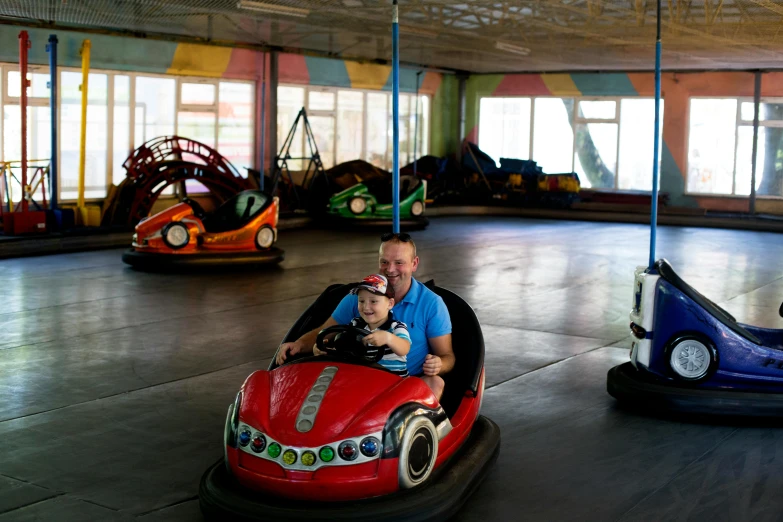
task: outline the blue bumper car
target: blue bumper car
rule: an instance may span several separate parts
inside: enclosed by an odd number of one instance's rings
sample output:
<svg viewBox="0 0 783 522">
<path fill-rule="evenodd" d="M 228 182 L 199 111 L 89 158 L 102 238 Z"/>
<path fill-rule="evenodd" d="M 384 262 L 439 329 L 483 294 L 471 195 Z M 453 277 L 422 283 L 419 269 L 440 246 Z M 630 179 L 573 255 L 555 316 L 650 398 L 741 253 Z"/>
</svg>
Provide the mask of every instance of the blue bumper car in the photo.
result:
<svg viewBox="0 0 783 522">
<path fill-rule="evenodd" d="M 622 403 L 642 408 L 675 412 L 748 416 L 783 416 L 783 330 L 762 328 L 737 322 L 735 318 L 690 286 L 677 275 L 667 260 L 658 260 L 651 269 L 639 268 L 635 274 L 634 297 L 630 326 L 633 339 L 630 362 L 614 367 L 609 371 L 607 381 L 608 392 Z M 783 304 L 779 312 L 783 317 Z"/>
</svg>

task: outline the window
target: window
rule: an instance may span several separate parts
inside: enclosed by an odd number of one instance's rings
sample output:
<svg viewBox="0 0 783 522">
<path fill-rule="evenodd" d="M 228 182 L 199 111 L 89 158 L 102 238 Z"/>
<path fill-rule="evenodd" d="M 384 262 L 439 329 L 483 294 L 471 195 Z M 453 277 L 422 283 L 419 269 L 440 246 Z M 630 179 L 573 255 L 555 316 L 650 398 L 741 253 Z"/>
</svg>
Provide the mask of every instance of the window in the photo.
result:
<svg viewBox="0 0 783 522">
<path fill-rule="evenodd" d="M 324 167 L 328 169 L 336 164 L 357 159 L 363 159 L 379 167 L 390 170 L 392 166 L 392 115 L 391 94 L 386 92 L 313 87 L 278 86 L 278 147 L 282 148 L 293 123 L 301 108 L 306 105 L 308 117 Z M 429 98 L 423 95 L 400 94 L 399 115 L 400 128 L 399 150 L 401 167 L 413 161 L 414 153 L 419 157 L 427 154 L 429 141 Z M 300 125 L 294 138 L 290 152 L 291 157 L 307 156 L 310 152 L 304 141 L 304 136 Z M 292 170 L 301 170 L 305 166 L 300 160 L 291 160 L 287 163 Z"/>
<path fill-rule="evenodd" d="M 50 156 L 51 145 L 50 130 L 50 122 L 48 74 L 37 71 L 37 67 L 31 66 L 26 78 L 32 83 L 27 89 L 28 100 L 27 115 L 27 153 L 28 165 L 40 165 L 39 160 L 47 160 Z M 0 95 L 4 93 L 3 100 L 1 133 L 0 137 L 2 160 L 12 162 L 15 173 L 19 174 L 21 155 L 21 116 L 20 107 L 21 79 L 19 71 L 11 67 L 1 69 L 4 73 Z M 20 200 L 22 192 L 19 184 L 12 180 L 10 190 L 15 203 Z"/>
<path fill-rule="evenodd" d="M 693 98 L 690 102 L 690 116 L 687 191 L 696 194 L 749 195 L 751 191 L 753 128 L 754 105 L 752 99 L 738 98 Z M 783 197 L 783 100 L 762 98 L 759 109 L 759 124 L 756 163 L 756 191 L 759 196 Z"/>
<path fill-rule="evenodd" d="M 497 161 L 501 158 L 534 159 L 545 173 L 578 172 L 582 186 L 604 189 L 652 190 L 652 142 L 654 114 L 654 100 L 643 98 L 599 98 L 509 97 L 505 98 L 485 97 L 479 101 L 479 147 Z"/>
<path fill-rule="evenodd" d="M 341 163 L 363 157 L 362 145 L 364 132 L 364 93 L 347 90 L 340 90 L 338 96 L 337 127 L 339 131 L 337 137 L 338 145 L 336 163 Z"/>
<path fill-rule="evenodd" d="M 107 184 L 108 142 L 108 75 L 103 73 L 90 73 L 88 77 L 88 95 L 85 156 L 84 195 L 87 199 L 105 197 Z M 82 72 L 62 71 L 60 75 L 60 94 L 61 98 L 59 115 L 60 119 L 60 192 L 62 200 L 77 199 L 79 179 L 81 125 L 82 113 L 81 106 Z"/>
<path fill-rule="evenodd" d="M 135 80 L 135 131 L 134 148 L 137 148 L 152 138 L 160 136 L 173 135 L 175 130 L 176 100 L 176 80 L 172 78 L 137 76 Z"/>
<path fill-rule="evenodd" d="M 218 128 L 217 142 L 219 152 L 229 160 L 239 171 L 242 175 L 246 175 L 247 171 L 244 167 L 252 167 L 254 163 L 254 124 L 255 118 L 254 85 L 250 83 L 227 82 L 221 81 L 219 85 Z"/>
<path fill-rule="evenodd" d="M 125 179 L 126 175 L 123 165 L 133 149 L 130 128 L 131 123 L 130 116 L 130 90 L 131 78 L 126 75 L 117 75 L 113 77 L 114 87 L 113 127 L 112 156 L 112 183 L 117 186 Z"/>
</svg>

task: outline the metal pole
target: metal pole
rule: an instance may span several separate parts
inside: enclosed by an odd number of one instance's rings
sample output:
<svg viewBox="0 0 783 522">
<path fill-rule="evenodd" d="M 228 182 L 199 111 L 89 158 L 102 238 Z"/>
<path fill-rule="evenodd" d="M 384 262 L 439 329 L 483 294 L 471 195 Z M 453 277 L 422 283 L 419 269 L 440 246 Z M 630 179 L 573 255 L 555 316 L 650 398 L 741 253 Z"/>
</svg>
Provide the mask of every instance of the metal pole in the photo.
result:
<svg viewBox="0 0 783 522">
<path fill-rule="evenodd" d="M 655 108 L 653 174 L 653 182 L 651 198 L 651 226 L 649 260 L 648 268 L 653 269 L 655 261 L 656 233 L 657 221 L 659 160 L 660 109 L 661 87 L 661 0 L 657 0 L 657 26 L 656 49 L 655 80 Z"/>
<path fill-rule="evenodd" d="M 398 10 L 398 0 L 393 0 L 392 25 L 393 72 L 393 161 L 392 180 L 393 202 L 393 233 L 400 233 L 399 184 L 399 33 Z"/>
<path fill-rule="evenodd" d="M 87 118 L 88 106 L 88 84 L 90 61 L 91 40 L 87 39 L 83 43 L 81 50 L 82 60 L 81 108 L 80 146 L 78 188 L 78 211 L 80 215 L 82 225 L 87 225 L 87 214 L 84 202 L 85 184 L 86 141 Z"/>
<path fill-rule="evenodd" d="M 749 211 L 752 216 L 756 213 L 755 205 L 756 201 L 756 188 L 757 150 L 758 141 L 759 119 L 761 88 L 761 71 L 756 71 L 755 75 L 754 96 L 754 110 L 753 131 L 752 154 L 751 187 L 749 205 Z"/>
<path fill-rule="evenodd" d="M 415 178 L 417 174 L 417 155 L 418 133 L 419 111 L 419 78 L 423 71 L 416 72 L 416 91 L 415 96 L 416 104 L 415 102 L 414 139 L 413 162 L 413 174 Z"/>
<path fill-rule="evenodd" d="M 49 54 L 50 72 L 50 108 L 51 130 L 50 177 L 50 203 L 53 210 L 57 208 L 58 198 L 58 158 L 57 135 L 57 92 L 58 88 L 57 81 L 57 48 L 58 40 L 55 34 L 50 35 L 46 49 Z"/>
<path fill-rule="evenodd" d="M 20 69 L 20 80 L 21 84 L 20 99 L 21 127 L 21 187 L 22 191 L 21 196 L 21 208 L 23 213 L 28 212 L 28 206 L 26 189 L 27 185 L 27 92 L 28 81 L 27 79 L 28 63 L 28 49 L 30 45 L 29 37 L 27 31 L 21 31 L 19 35 Z"/>
<path fill-rule="evenodd" d="M 264 191 L 264 184 L 265 168 L 264 164 L 265 160 L 265 147 L 266 125 L 265 115 L 266 85 L 266 52 L 264 52 L 262 59 L 262 74 L 261 97 L 261 122 L 260 145 L 260 159 L 259 163 L 260 167 L 259 186 L 260 190 Z"/>
</svg>

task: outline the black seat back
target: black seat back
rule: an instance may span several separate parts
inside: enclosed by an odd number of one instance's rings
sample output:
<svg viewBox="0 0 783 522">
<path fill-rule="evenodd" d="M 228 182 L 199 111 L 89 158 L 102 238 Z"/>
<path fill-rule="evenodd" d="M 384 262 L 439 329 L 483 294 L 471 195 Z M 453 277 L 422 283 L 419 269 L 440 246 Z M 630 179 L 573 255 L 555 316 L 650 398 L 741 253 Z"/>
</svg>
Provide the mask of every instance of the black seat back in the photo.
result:
<svg viewBox="0 0 783 522">
<path fill-rule="evenodd" d="M 456 294 L 446 289 L 435 286 L 431 289 L 443 299 L 449 311 L 452 325 L 452 346 L 455 356 L 455 364 L 452 370 L 443 376 L 445 383 L 444 393 L 440 402 L 449 417 L 453 416 L 466 392 L 477 393 L 481 374 L 484 364 L 485 348 L 483 336 L 479 322 L 474 311 L 469 304 Z"/>
</svg>

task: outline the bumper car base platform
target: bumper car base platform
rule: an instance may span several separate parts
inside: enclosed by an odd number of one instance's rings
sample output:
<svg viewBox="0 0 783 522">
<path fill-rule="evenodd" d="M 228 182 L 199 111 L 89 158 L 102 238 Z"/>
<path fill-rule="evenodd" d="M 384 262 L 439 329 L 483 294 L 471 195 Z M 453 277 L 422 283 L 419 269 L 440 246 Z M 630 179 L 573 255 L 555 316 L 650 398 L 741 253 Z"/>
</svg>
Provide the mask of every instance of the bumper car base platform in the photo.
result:
<svg viewBox="0 0 783 522">
<path fill-rule="evenodd" d="M 743 391 L 720 389 L 701 389 L 694 387 L 677 386 L 637 370 L 629 362 L 613 367 L 607 374 L 607 392 L 622 403 L 640 409 L 694 414 L 763 417 L 772 417 L 783 416 L 783 393 Z"/>
<path fill-rule="evenodd" d="M 284 251 L 275 247 L 264 250 L 241 252 L 182 254 L 161 254 L 140 252 L 132 248 L 123 253 L 123 262 L 137 268 L 148 269 L 180 267 L 198 267 L 217 266 L 275 264 L 280 263 L 285 257 Z"/>
<path fill-rule="evenodd" d="M 495 423 L 480 415 L 474 425 L 468 439 L 456 454 L 433 474 L 423 486 L 382 497 L 350 502 L 328 503 L 309 503 L 268 497 L 261 493 L 247 490 L 240 486 L 229 473 L 222 459 L 207 470 L 201 480 L 199 495 L 201 509 L 208 520 L 261 521 L 302 521 L 310 522 L 367 520 L 372 522 L 423 521 L 446 520 L 454 515 L 484 478 L 498 456 L 500 447 L 500 429 Z"/>
</svg>

